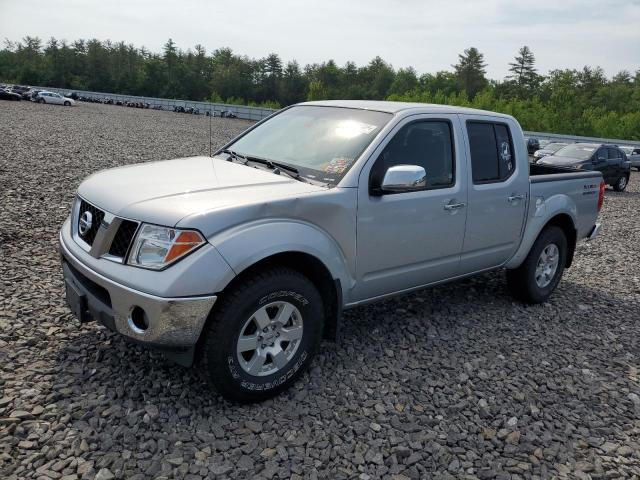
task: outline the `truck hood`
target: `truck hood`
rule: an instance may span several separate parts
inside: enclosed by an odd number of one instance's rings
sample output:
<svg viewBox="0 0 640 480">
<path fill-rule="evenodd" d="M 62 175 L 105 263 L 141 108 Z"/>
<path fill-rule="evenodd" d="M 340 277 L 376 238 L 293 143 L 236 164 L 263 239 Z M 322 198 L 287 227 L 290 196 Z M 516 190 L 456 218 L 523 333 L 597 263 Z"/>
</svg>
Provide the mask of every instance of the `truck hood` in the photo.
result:
<svg viewBox="0 0 640 480">
<path fill-rule="evenodd" d="M 259 203 L 326 190 L 327 188 L 298 181 L 284 175 L 278 175 L 263 169 L 250 167 L 217 158 L 198 156 L 126 166 L 102 171 L 92 175 L 83 181 L 78 190 L 80 196 L 96 206 L 121 217 L 173 227 L 186 216 L 203 214 L 210 211 L 230 206 Z"/>
</svg>

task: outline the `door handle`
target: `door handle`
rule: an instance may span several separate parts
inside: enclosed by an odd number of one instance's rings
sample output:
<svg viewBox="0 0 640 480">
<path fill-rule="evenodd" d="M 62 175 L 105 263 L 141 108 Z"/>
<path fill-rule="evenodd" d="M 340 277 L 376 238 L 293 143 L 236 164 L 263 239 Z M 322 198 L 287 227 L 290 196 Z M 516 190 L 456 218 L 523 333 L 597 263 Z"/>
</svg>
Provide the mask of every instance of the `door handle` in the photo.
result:
<svg viewBox="0 0 640 480">
<path fill-rule="evenodd" d="M 519 195 L 512 194 L 514 195 L 510 195 L 507 199 L 509 203 L 512 203 L 517 201 L 526 199 L 526 195 L 524 194 L 517 194 Z"/>
<path fill-rule="evenodd" d="M 467 205 L 464 203 L 460 203 L 454 204 L 451 203 L 444 205 L 444 209 L 448 211 L 455 210 L 465 207 Z"/>
</svg>

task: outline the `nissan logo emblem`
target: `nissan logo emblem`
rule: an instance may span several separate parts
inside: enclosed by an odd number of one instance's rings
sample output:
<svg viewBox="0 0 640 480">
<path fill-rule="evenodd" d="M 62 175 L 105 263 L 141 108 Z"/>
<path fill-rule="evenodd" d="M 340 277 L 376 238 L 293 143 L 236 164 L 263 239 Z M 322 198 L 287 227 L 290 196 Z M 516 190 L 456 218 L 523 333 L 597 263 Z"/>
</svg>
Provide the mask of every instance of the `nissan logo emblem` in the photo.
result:
<svg viewBox="0 0 640 480">
<path fill-rule="evenodd" d="M 80 217 L 78 227 L 80 235 L 84 236 L 91 228 L 93 224 L 92 214 L 88 211 L 84 211 Z"/>
</svg>

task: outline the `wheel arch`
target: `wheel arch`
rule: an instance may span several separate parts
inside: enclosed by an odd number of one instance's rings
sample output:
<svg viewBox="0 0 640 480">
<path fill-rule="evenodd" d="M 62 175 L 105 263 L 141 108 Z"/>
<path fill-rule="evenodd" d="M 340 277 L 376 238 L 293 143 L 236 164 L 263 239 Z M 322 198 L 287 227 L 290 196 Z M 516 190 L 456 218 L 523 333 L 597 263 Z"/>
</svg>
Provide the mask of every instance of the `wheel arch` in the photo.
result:
<svg viewBox="0 0 640 480">
<path fill-rule="evenodd" d="M 572 264 L 573 259 L 577 242 L 577 234 L 576 224 L 571 214 L 566 211 L 561 211 L 556 213 L 545 221 L 539 217 L 534 217 L 526 227 L 536 233 L 532 234 L 525 233 L 526 237 L 521 244 L 515 255 L 505 265 L 507 269 L 513 269 L 520 266 L 527 256 L 536 240 L 545 229 L 550 226 L 556 226 L 560 228 L 566 236 L 568 248 L 565 268 L 569 268 Z"/>
<path fill-rule="evenodd" d="M 224 295 L 224 290 L 231 289 L 245 278 L 263 270 L 275 267 L 287 267 L 300 273 L 309 279 L 314 285 L 322 297 L 325 313 L 325 323 L 323 335 L 325 339 L 338 340 L 343 301 L 342 286 L 340 279 L 334 277 L 329 269 L 318 257 L 302 251 L 282 251 L 262 258 L 241 271 L 230 281 L 221 294 Z"/>
</svg>

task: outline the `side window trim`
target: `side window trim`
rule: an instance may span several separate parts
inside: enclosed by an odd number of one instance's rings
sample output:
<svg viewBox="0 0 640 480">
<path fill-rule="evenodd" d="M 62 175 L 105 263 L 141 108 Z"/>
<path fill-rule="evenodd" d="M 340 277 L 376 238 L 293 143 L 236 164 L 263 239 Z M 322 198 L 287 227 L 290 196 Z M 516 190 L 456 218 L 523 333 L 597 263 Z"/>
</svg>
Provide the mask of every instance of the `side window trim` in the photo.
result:
<svg viewBox="0 0 640 480">
<path fill-rule="evenodd" d="M 386 143 L 372 165 L 368 173 L 369 178 L 368 182 L 369 186 L 369 195 L 373 195 L 374 189 L 372 178 L 376 164 L 379 162 L 386 149 L 398 134 L 405 128 L 417 123 L 446 123 L 449 128 L 449 136 L 451 152 L 451 174 L 452 178 L 450 184 L 446 185 L 428 187 L 410 192 L 386 192 L 382 195 L 394 195 L 402 193 L 416 193 L 428 191 L 440 190 L 455 187 L 457 182 L 456 153 L 455 129 L 452 120 L 448 118 L 418 118 L 403 124 L 394 132 L 393 131 Z"/>
<path fill-rule="evenodd" d="M 500 125 L 506 128 L 509 139 L 509 145 L 512 157 L 515 157 L 515 152 L 513 142 L 513 138 L 510 127 L 508 123 L 494 120 L 489 120 L 467 119 L 465 125 L 467 138 L 469 139 L 469 124 L 475 123 L 478 124 L 490 124 L 493 128 L 494 138 L 496 142 L 496 148 L 500 148 L 497 145 L 497 133 L 495 127 L 496 125 Z M 471 166 L 470 178 L 473 185 L 483 185 L 499 183 L 503 183 L 510 179 L 516 171 L 518 167 L 517 163 L 517 159 L 514 158 L 513 165 L 515 166 L 511 170 L 508 176 L 504 178 L 476 181 L 473 178 L 473 164 L 470 140 L 468 141 L 470 166 Z M 499 159 L 497 156 L 496 159 L 499 164 Z M 496 154 L 500 154 L 497 150 Z M 498 168 L 498 172 L 500 172 L 500 168 Z"/>
</svg>

